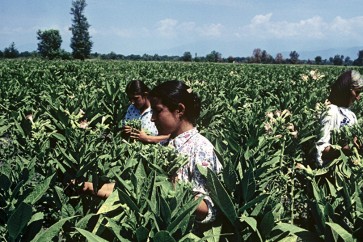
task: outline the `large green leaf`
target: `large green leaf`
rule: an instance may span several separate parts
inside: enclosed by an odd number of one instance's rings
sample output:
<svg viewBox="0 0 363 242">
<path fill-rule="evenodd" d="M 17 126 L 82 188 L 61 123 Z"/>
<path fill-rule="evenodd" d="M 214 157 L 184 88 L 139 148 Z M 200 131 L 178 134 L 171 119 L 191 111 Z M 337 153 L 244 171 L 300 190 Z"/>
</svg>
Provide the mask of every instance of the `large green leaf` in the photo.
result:
<svg viewBox="0 0 363 242">
<path fill-rule="evenodd" d="M 269 238 L 268 237 L 275 224 L 274 219 L 274 217 L 272 211 L 268 211 L 264 216 L 261 222 L 258 227 L 259 227 L 260 234 L 265 238 Z"/>
<path fill-rule="evenodd" d="M 86 230 L 80 228 L 76 228 L 76 230 L 77 230 L 86 238 L 88 242 L 106 242 L 108 241 Z"/>
<path fill-rule="evenodd" d="M 34 205 L 42 196 L 46 194 L 46 193 L 49 188 L 50 183 L 53 178 L 55 174 L 52 175 L 46 179 L 45 179 L 43 183 L 37 185 L 34 189 L 24 200 L 24 202 L 29 204 Z"/>
<path fill-rule="evenodd" d="M 9 218 L 7 223 L 9 236 L 14 240 L 15 240 L 25 227 L 30 220 L 32 216 L 32 207 L 29 205 L 25 203 L 20 203 L 20 204 L 15 210 Z"/>
<path fill-rule="evenodd" d="M 70 220 L 74 218 L 76 216 L 72 216 L 72 217 L 65 218 L 60 220 L 44 231 L 40 231 L 34 238 L 32 241 L 33 242 L 47 242 L 51 241 L 54 237 L 58 235 L 62 228 L 64 224 L 65 223 Z"/>
<path fill-rule="evenodd" d="M 208 168 L 208 170 L 207 170 L 203 167 L 199 165 L 198 164 L 198 169 L 205 178 L 206 178 L 209 195 L 215 203 L 225 215 L 229 221 L 233 224 L 238 221 L 238 217 L 231 198 L 214 172 Z"/>
<path fill-rule="evenodd" d="M 160 231 L 156 233 L 153 238 L 153 241 L 164 242 L 174 242 L 176 241 L 171 235 L 168 231 Z"/>
<path fill-rule="evenodd" d="M 326 222 L 327 225 L 331 227 L 331 229 L 339 235 L 343 240 L 344 241 L 348 242 L 352 242 L 356 241 L 351 234 L 339 225 L 340 224 Z"/>
</svg>

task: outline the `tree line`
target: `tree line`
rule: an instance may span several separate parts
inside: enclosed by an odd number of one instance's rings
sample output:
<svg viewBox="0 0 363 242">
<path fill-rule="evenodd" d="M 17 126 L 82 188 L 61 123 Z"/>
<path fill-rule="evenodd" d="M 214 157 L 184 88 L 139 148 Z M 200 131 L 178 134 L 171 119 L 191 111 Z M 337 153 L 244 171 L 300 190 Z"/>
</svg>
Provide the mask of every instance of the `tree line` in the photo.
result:
<svg viewBox="0 0 363 242">
<path fill-rule="evenodd" d="M 328 59 L 324 59 L 320 56 L 316 56 L 313 60 L 299 60 L 299 54 L 295 51 L 291 51 L 287 59 L 279 52 L 274 58 L 265 50 L 258 48 L 254 49 L 251 56 L 245 57 L 236 57 L 230 56 L 224 59 L 221 53 L 214 50 L 205 56 L 198 56 L 196 52 L 194 56 L 188 51 L 184 52 L 182 56 L 176 56 L 160 55 L 156 54 L 152 55 L 147 54 L 141 55 L 127 55 L 118 54 L 112 51 L 107 54 L 91 53 L 93 43 L 88 30 L 90 26 L 84 13 L 86 5 L 86 0 L 73 0 L 70 13 L 73 15 L 71 27 L 69 29 L 72 33 L 70 48 L 73 49 L 71 53 L 61 49 L 62 38 L 59 31 L 55 29 L 41 30 L 37 30 L 38 50 L 30 52 L 26 51 L 20 53 L 13 42 L 2 51 L 0 49 L 0 58 L 35 57 L 41 57 L 47 59 L 78 59 L 82 60 L 92 58 L 110 60 L 130 60 L 153 61 L 164 61 L 205 62 L 247 63 L 276 64 L 306 64 L 329 65 L 352 65 L 363 66 L 363 49 L 357 53 L 358 59 L 352 60 L 349 56 L 337 55 Z"/>
</svg>

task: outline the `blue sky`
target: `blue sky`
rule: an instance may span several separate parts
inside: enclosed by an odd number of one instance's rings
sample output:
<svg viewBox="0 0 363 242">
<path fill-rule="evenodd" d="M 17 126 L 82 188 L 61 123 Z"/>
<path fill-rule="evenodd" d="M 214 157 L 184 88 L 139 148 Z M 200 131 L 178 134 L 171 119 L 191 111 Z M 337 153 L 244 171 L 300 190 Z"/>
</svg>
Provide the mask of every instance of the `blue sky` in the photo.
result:
<svg viewBox="0 0 363 242">
<path fill-rule="evenodd" d="M 84 13 L 91 26 L 89 30 L 92 37 L 93 45 L 92 52 L 105 53 L 113 52 L 126 55 L 137 54 L 181 55 L 186 51 L 190 51 L 193 55 L 204 56 L 214 50 L 220 52 L 223 57 L 234 56 L 251 56 L 254 48 L 259 48 L 270 53 L 273 57 L 279 52 L 324 50 L 330 48 L 345 48 L 363 46 L 363 0 L 214 0 L 87 0 L 87 6 Z M 72 0 L 0 0 L 0 49 L 2 50 L 13 42 L 19 51 L 31 51 L 36 50 L 38 41 L 36 37 L 37 30 L 58 29 L 62 37 L 62 48 L 69 51 L 71 33 L 68 29 L 71 25 L 72 16 L 70 12 Z"/>
</svg>

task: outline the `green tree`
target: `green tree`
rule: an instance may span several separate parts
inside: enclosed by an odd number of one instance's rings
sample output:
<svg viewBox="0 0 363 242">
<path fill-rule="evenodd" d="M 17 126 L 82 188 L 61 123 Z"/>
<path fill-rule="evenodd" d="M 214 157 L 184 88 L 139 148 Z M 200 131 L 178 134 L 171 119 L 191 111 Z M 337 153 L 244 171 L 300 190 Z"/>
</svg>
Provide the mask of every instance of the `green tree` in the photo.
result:
<svg viewBox="0 0 363 242">
<path fill-rule="evenodd" d="M 189 52 L 184 52 L 182 59 L 183 61 L 187 62 L 191 62 L 192 60 L 192 54 Z"/>
<path fill-rule="evenodd" d="M 264 50 L 261 52 L 261 62 L 266 64 L 274 62 L 273 61 L 273 59 L 271 55 L 266 52 L 268 51 Z"/>
<path fill-rule="evenodd" d="M 79 59 L 83 60 L 89 57 L 91 52 L 92 46 L 93 44 L 88 30 L 90 26 L 88 23 L 87 19 L 84 14 L 84 10 L 87 5 L 85 0 L 74 0 L 72 3 L 71 13 L 73 16 L 72 23 L 73 21 L 72 27 L 69 28 L 72 32 L 72 35 L 70 47 L 72 48 L 72 54 L 75 59 Z"/>
<path fill-rule="evenodd" d="M 19 51 L 16 49 L 15 44 L 13 41 L 10 46 L 4 49 L 4 53 L 3 54 L 5 58 L 15 58 L 19 56 Z"/>
<path fill-rule="evenodd" d="M 253 50 L 252 58 L 252 62 L 255 63 L 261 63 L 262 55 L 262 50 L 259 48 L 257 48 Z"/>
<path fill-rule="evenodd" d="M 285 61 L 284 60 L 282 53 L 277 53 L 274 61 L 275 61 L 276 64 L 281 64 Z"/>
<path fill-rule="evenodd" d="M 363 50 L 360 50 L 358 53 L 358 57 L 355 61 L 354 59 L 353 65 L 359 66 L 363 66 Z"/>
<path fill-rule="evenodd" d="M 320 56 L 316 56 L 315 59 L 315 64 L 320 65 L 322 64 L 322 57 Z"/>
<path fill-rule="evenodd" d="M 60 47 L 61 47 L 62 39 L 60 34 L 58 30 L 52 29 L 48 30 L 43 30 L 45 31 L 38 30 L 37 33 L 37 39 L 39 40 L 38 47 L 38 51 L 42 57 L 50 59 L 54 59 L 55 58 L 60 57 L 61 52 Z"/>
<path fill-rule="evenodd" d="M 289 57 L 290 55 L 290 63 L 293 64 L 297 64 L 299 61 L 299 54 L 295 51 L 291 51 Z"/>
<path fill-rule="evenodd" d="M 221 54 L 218 52 L 213 50 L 211 53 L 206 55 L 206 60 L 209 62 L 217 62 L 221 61 Z"/>
<path fill-rule="evenodd" d="M 343 65 L 344 56 L 342 55 L 335 55 L 332 61 L 334 65 Z"/>
<path fill-rule="evenodd" d="M 348 65 L 346 66 L 352 65 L 353 61 L 351 60 L 349 56 L 345 57 L 344 61 L 344 65 Z"/>
</svg>

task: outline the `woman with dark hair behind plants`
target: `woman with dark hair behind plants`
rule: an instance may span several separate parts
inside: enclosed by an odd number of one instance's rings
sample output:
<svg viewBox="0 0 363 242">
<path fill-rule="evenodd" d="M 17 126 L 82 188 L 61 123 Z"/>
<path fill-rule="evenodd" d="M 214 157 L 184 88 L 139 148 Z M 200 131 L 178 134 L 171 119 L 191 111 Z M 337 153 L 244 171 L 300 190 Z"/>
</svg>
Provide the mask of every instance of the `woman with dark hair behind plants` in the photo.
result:
<svg viewBox="0 0 363 242">
<path fill-rule="evenodd" d="M 142 81 L 138 80 L 132 80 L 126 85 L 125 91 L 131 103 L 128 109 L 124 119 L 124 125 L 122 129 L 123 135 L 129 137 L 132 139 L 138 140 L 145 143 L 158 143 L 168 138 L 168 135 L 159 135 L 155 125 L 151 120 L 152 112 L 150 105 L 150 101 L 148 97 L 150 90 Z M 137 120 L 141 125 L 141 127 L 133 127 L 127 123 Z"/>
<path fill-rule="evenodd" d="M 197 168 L 197 164 L 216 173 L 220 173 L 222 166 L 214 151 L 213 145 L 203 136 L 198 131 L 195 127 L 195 123 L 200 113 L 201 102 L 197 94 L 189 87 L 181 81 L 167 81 L 155 87 L 150 93 L 150 99 L 153 112 L 152 119 L 158 130 L 160 135 L 166 135 L 170 134 L 170 138 L 166 144 L 175 148 L 177 152 L 188 157 L 188 163 L 178 171 L 171 179 L 173 183 L 180 181 L 191 182 L 195 194 L 195 198 L 203 197 L 195 212 L 197 222 L 202 223 L 209 223 L 216 219 L 216 208 L 209 196 L 205 181 Z M 114 189 L 115 183 L 107 183 L 102 186 L 95 195 L 106 198 L 111 194 Z M 92 193 L 94 194 L 93 184 L 89 181 L 84 183 L 83 191 Z"/>
<path fill-rule="evenodd" d="M 173 182 L 182 181 L 191 182 L 196 197 L 204 196 L 196 211 L 196 219 L 201 223 L 208 223 L 214 220 L 216 215 L 216 208 L 208 194 L 206 186 L 206 182 L 202 177 L 196 165 L 199 165 L 206 168 L 210 168 L 213 172 L 218 173 L 221 171 L 222 167 L 214 151 L 214 147 L 205 137 L 201 135 L 195 127 L 196 121 L 200 114 L 201 106 L 201 102 L 197 94 L 188 86 L 184 82 L 178 81 L 167 81 L 155 87 L 150 93 L 151 104 L 153 111 L 152 120 L 155 124 L 160 134 L 170 134 L 170 138 L 167 145 L 174 147 L 176 151 L 188 157 L 189 162 L 177 172 L 173 178 Z"/>
<path fill-rule="evenodd" d="M 341 151 L 334 149 L 331 145 L 331 131 L 338 129 L 346 125 L 352 125 L 358 122 L 355 114 L 350 109 L 354 102 L 360 100 L 360 93 L 363 87 L 363 79 L 360 74 L 360 73 L 354 70 L 349 70 L 340 75 L 337 80 L 333 83 L 328 100 L 330 103 L 327 110 L 323 113 L 321 121 L 322 126 L 320 138 L 316 144 L 317 152 L 317 165 L 322 166 L 339 157 Z M 350 147 L 347 145 L 342 147 L 342 151 L 347 154 L 351 154 Z"/>
</svg>

